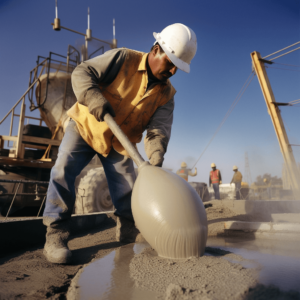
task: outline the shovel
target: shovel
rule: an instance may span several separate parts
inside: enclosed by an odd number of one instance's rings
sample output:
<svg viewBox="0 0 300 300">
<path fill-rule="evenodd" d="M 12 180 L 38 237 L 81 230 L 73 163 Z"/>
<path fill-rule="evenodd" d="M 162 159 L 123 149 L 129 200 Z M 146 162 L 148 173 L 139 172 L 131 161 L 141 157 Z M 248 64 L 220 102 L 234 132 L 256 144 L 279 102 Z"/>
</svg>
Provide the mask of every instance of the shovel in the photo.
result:
<svg viewBox="0 0 300 300">
<path fill-rule="evenodd" d="M 150 165 L 149 162 L 145 161 L 114 120 L 111 115 L 107 113 L 103 118 L 113 133 L 136 164 L 138 168 L 138 175 L 133 188 L 131 203 L 134 220 L 136 226 L 149 244 L 155 249 L 159 256 L 172 259 L 187 258 L 194 256 L 199 257 L 203 255 L 205 249 L 207 237 L 207 218 L 204 206 L 200 197 L 187 181 L 175 174 L 162 168 Z"/>
</svg>

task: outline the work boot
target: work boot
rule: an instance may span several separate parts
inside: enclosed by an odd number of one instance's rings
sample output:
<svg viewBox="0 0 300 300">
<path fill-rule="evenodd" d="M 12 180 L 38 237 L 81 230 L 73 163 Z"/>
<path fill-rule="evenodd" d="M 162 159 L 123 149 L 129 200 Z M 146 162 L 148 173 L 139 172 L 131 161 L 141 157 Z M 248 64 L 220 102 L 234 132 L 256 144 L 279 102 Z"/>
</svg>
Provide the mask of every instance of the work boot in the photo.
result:
<svg viewBox="0 0 300 300">
<path fill-rule="evenodd" d="M 139 230 L 136 228 L 134 222 L 123 217 L 117 217 L 116 236 L 117 241 L 121 242 L 122 243 L 133 243 L 136 241 L 136 237 L 141 234 L 140 233 Z"/>
<path fill-rule="evenodd" d="M 68 228 L 62 228 L 64 226 L 57 226 L 61 228 L 56 228 L 47 227 L 46 240 L 43 253 L 49 262 L 60 264 L 66 264 L 70 262 L 72 254 L 67 245 L 69 236 L 70 233 Z"/>
</svg>

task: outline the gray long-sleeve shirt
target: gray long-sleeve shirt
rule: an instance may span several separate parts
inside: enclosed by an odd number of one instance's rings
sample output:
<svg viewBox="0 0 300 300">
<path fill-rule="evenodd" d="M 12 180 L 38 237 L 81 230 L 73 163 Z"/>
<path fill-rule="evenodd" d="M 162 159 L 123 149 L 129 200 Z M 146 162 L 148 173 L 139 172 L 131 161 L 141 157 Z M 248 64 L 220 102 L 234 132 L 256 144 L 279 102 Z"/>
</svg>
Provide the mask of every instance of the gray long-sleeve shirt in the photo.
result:
<svg viewBox="0 0 300 300">
<path fill-rule="evenodd" d="M 79 103 L 87 106 L 89 110 L 93 107 L 97 106 L 97 103 L 103 95 L 98 85 L 100 82 L 109 84 L 113 82 L 119 72 L 126 57 L 127 52 L 126 48 L 112 49 L 101 55 L 86 61 L 76 67 L 72 74 L 72 83 L 73 89 Z M 166 152 L 167 147 L 171 134 L 171 128 L 173 121 L 174 98 L 172 98 L 164 105 L 158 108 L 149 121 L 147 128 L 147 135 L 145 139 L 145 148 L 147 156 L 150 160 L 152 154 L 156 151 Z M 147 90 L 154 85 L 159 84 L 159 81 L 153 81 L 148 76 L 148 83 Z M 93 89 L 93 92 L 87 92 Z"/>
</svg>

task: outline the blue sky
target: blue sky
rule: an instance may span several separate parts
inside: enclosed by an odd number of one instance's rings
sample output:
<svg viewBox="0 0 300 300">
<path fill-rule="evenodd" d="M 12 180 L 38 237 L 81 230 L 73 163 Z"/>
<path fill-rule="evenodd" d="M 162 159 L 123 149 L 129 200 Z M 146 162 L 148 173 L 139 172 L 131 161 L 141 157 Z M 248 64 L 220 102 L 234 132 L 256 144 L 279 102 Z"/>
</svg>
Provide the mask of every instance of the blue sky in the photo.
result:
<svg viewBox="0 0 300 300">
<path fill-rule="evenodd" d="M 165 160 L 164 166 L 175 171 L 179 168 L 181 162 L 185 161 L 192 166 L 211 138 L 252 70 L 250 52 L 259 51 L 263 57 L 285 47 L 300 41 L 300 0 L 249 0 L 165 1 L 140 1 L 58 0 L 58 13 L 62 25 L 84 33 L 87 26 L 87 6 L 91 11 L 91 28 L 94 36 L 103 39 L 112 39 L 112 19 L 116 18 L 116 35 L 118 46 L 148 52 L 154 41 L 153 32 L 159 32 L 165 27 L 173 23 L 183 23 L 195 30 L 198 40 L 198 51 L 191 65 L 190 75 L 179 70 L 171 80 L 177 91 L 172 134 Z M 54 0 L 0 0 L 0 30 L 1 38 L 0 49 L 1 61 L 0 74 L 1 120 L 28 87 L 29 73 L 35 66 L 37 55 L 48 56 L 50 51 L 66 55 L 68 44 L 74 45 L 79 36 L 67 31 L 54 32 L 50 24 L 55 17 Z M 199 175 L 192 180 L 207 182 L 211 162 L 215 162 L 222 173 L 224 182 L 230 182 L 233 173 L 232 166 L 238 165 L 243 174 L 245 152 L 248 152 L 249 161 L 252 179 L 264 173 L 280 176 L 283 162 L 275 133 L 256 76 L 218 134 L 197 164 Z M 268 73 L 277 102 L 287 102 L 300 98 L 300 68 L 291 71 L 269 68 Z M 300 144 L 299 121 L 300 107 L 282 107 L 282 114 L 291 144 Z M 300 50 L 276 60 L 275 62 L 300 66 Z M 9 121 L 0 126 L 0 134 L 8 134 Z M 293 147 L 296 160 L 300 163 L 300 147 Z M 280 65 L 271 65 L 280 68 L 293 68 Z M 138 147 L 144 156 L 143 145 Z"/>
</svg>

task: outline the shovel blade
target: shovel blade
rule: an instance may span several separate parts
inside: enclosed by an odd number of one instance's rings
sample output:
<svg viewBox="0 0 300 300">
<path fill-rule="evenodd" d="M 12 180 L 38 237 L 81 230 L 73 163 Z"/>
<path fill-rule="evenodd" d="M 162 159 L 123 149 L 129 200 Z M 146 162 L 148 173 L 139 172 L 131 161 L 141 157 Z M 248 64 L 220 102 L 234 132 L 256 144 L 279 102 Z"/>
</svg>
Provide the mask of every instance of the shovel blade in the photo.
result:
<svg viewBox="0 0 300 300">
<path fill-rule="evenodd" d="M 148 164 L 141 167 L 133 189 L 132 198 L 132 209 L 135 222 L 137 227 L 150 245 L 155 249 L 159 256 L 173 259 L 193 257 L 192 256 L 198 257 L 204 254 L 207 238 L 207 218 L 204 206 L 199 196 L 193 188 L 183 179 L 177 175 L 169 171 Z"/>
</svg>

